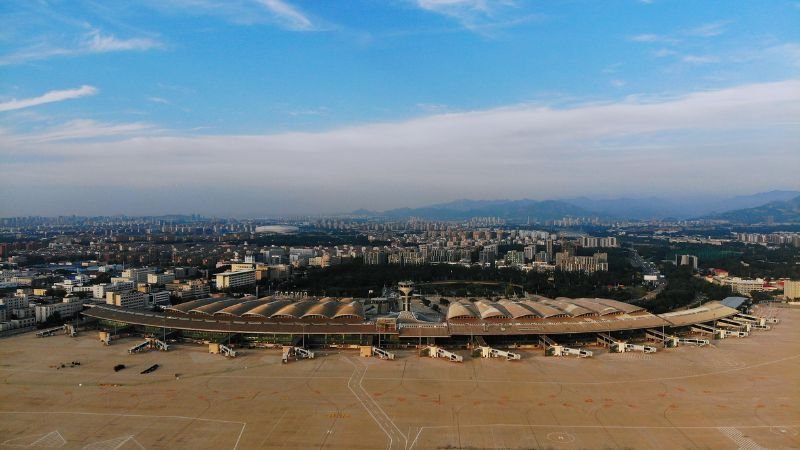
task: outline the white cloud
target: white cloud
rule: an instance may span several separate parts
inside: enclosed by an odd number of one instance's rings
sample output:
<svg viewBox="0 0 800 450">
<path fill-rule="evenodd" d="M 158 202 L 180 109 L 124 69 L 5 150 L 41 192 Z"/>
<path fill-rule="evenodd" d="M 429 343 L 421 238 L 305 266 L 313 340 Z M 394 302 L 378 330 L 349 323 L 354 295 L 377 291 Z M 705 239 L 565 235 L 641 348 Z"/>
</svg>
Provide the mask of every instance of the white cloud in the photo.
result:
<svg viewBox="0 0 800 450">
<path fill-rule="evenodd" d="M 704 24 L 691 28 L 679 30 L 669 33 L 664 34 L 644 33 L 628 37 L 629 41 L 645 43 L 654 43 L 677 44 L 692 38 L 708 38 L 717 36 L 723 34 L 729 21 L 718 21 Z"/>
<path fill-rule="evenodd" d="M 619 88 L 623 87 L 627 84 L 626 81 L 619 79 L 611 79 L 609 83 L 614 87 Z"/>
<path fill-rule="evenodd" d="M 98 91 L 94 86 L 84 85 L 76 89 L 58 90 L 50 91 L 40 96 L 26 99 L 14 99 L 0 103 L 0 112 L 16 110 L 54 102 L 58 102 L 82 97 L 95 95 Z"/>
<path fill-rule="evenodd" d="M 308 30 L 312 30 L 314 27 L 310 19 L 306 17 L 303 13 L 293 6 L 282 0 L 259 0 L 259 2 L 272 12 L 276 17 L 290 29 L 303 31 Z"/>
<path fill-rule="evenodd" d="M 630 41 L 631 40 L 635 42 L 655 42 L 661 40 L 661 36 L 654 34 L 638 34 L 640 35 L 635 35 L 630 37 Z"/>
<path fill-rule="evenodd" d="M 792 42 L 782 44 L 766 48 L 764 52 L 770 56 L 779 58 L 795 68 L 800 68 L 800 43 Z"/>
<path fill-rule="evenodd" d="M 696 65 L 719 63 L 719 57 L 704 55 L 705 56 L 693 55 L 684 55 L 681 59 L 684 63 Z"/>
<path fill-rule="evenodd" d="M 44 43 L 23 49 L 0 57 L 0 66 L 26 63 L 32 61 L 44 60 L 54 57 L 78 56 L 90 54 L 129 51 L 143 51 L 165 47 L 161 42 L 151 38 L 142 38 L 120 39 L 110 34 L 104 34 L 98 30 L 93 30 L 86 34 L 73 46 L 56 46 Z"/>
<path fill-rule="evenodd" d="M 796 168 L 800 163 L 800 79 L 646 100 L 634 97 L 625 101 L 557 109 L 536 105 L 520 105 L 481 111 L 441 114 L 401 122 L 368 124 L 315 133 L 304 132 L 252 135 L 187 135 L 159 130 L 147 124 L 100 124 L 84 120 L 38 134 L 0 135 L 0 155 L 38 157 L 36 164 L 1 164 L 0 191 L 30 180 L 65 193 L 76 189 L 109 186 L 130 190 L 170 187 L 157 197 L 163 208 L 208 208 L 192 191 L 216 185 L 229 213 L 259 205 L 277 212 L 337 212 L 359 207 L 385 208 L 465 197 L 485 198 L 514 196 L 540 198 L 586 194 L 613 195 L 637 190 L 674 192 L 689 187 L 699 193 L 722 188 L 709 177 L 709 169 L 735 180 L 739 190 L 764 188 L 764 172 L 775 186 L 796 183 Z M 306 202 L 285 204 L 268 194 L 291 186 L 292 197 Z M 92 173 L 92 177 L 73 177 L 73 173 Z"/>
<path fill-rule="evenodd" d="M 215 17 L 237 25 L 260 25 L 267 24 L 276 25 L 292 31 L 321 31 L 331 28 L 330 24 L 312 18 L 299 8 L 285 0 L 143 0 L 144 4 L 150 8 L 176 15 L 203 15 Z"/>
<path fill-rule="evenodd" d="M 81 141 L 104 138 L 115 139 L 120 139 L 134 135 L 140 137 L 146 133 L 148 134 L 161 131 L 151 124 L 139 123 L 109 124 L 87 119 L 77 119 L 40 133 L 17 135 L 10 138 L 10 142 L 19 145 L 27 145 L 80 140 Z"/>
<path fill-rule="evenodd" d="M 663 48 L 654 52 L 654 56 L 661 58 L 676 55 L 677 53 L 676 51 L 664 48 Z"/>
<path fill-rule="evenodd" d="M 519 15 L 514 1 L 510 0 L 416 0 L 416 5 L 423 10 L 443 15 L 457 21 L 466 29 L 477 32 L 490 31 L 494 29 L 511 27 L 526 23 L 539 17 L 535 14 Z"/>
<path fill-rule="evenodd" d="M 161 97 L 151 96 L 152 97 L 147 97 L 147 100 L 153 103 L 165 104 L 166 105 L 170 105 L 173 103 L 168 100 Z"/>
<path fill-rule="evenodd" d="M 155 40 L 148 38 L 119 39 L 112 35 L 103 35 L 100 31 L 96 30 L 91 33 L 88 40 L 85 44 L 85 49 L 89 52 L 99 53 L 123 51 L 142 51 L 152 49 L 161 48 L 162 44 Z"/>
<path fill-rule="evenodd" d="M 720 35 L 726 31 L 725 26 L 730 22 L 726 21 L 718 21 L 716 22 L 712 22 L 700 25 L 696 27 L 684 30 L 681 33 L 687 36 L 700 37 L 712 37 Z"/>
</svg>

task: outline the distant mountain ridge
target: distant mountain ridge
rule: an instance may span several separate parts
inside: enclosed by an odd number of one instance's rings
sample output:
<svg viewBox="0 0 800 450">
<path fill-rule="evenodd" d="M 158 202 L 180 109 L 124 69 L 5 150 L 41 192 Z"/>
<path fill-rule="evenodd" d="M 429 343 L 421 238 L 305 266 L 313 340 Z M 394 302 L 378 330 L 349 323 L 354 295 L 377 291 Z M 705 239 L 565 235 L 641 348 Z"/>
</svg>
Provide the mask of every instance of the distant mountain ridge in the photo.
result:
<svg viewBox="0 0 800 450">
<path fill-rule="evenodd" d="M 733 222 L 750 224 L 771 222 L 778 223 L 800 223 L 800 196 L 798 196 L 786 201 L 776 201 L 752 208 L 739 209 L 718 214 L 706 217 L 710 219 L 725 220 Z"/>
<path fill-rule="evenodd" d="M 507 199 L 483 200 L 459 199 L 454 201 L 415 208 L 398 208 L 380 212 L 361 209 L 352 212 L 353 215 L 394 217 L 398 218 L 419 217 L 436 220 L 456 220 L 488 216 L 516 220 L 532 219 L 537 221 L 560 219 L 564 217 L 591 217 L 627 219 L 661 219 L 668 218 L 687 219 L 701 217 L 708 218 L 717 217 L 727 212 L 756 208 L 770 204 L 790 201 L 800 196 L 800 191 L 784 191 L 777 190 L 750 195 L 738 196 L 727 198 L 709 198 L 701 197 L 685 199 L 669 199 L 657 197 L 604 199 L 594 199 L 583 197 L 541 201 L 529 199 L 512 200 Z"/>
<path fill-rule="evenodd" d="M 437 220 L 458 220 L 476 217 L 500 217 L 506 219 L 516 219 L 549 220 L 558 219 L 568 216 L 593 216 L 598 214 L 565 202 L 552 200 L 539 201 L 527 199 L 520 200 L 493 200 L 489 201 L 475 200 L 463 200 L 417 208 L 401 208 L 380 212 L 372 212 L 366 215 L 376 215 L 401 218 L 410 217 L 420 217 Z"/>
</svg>

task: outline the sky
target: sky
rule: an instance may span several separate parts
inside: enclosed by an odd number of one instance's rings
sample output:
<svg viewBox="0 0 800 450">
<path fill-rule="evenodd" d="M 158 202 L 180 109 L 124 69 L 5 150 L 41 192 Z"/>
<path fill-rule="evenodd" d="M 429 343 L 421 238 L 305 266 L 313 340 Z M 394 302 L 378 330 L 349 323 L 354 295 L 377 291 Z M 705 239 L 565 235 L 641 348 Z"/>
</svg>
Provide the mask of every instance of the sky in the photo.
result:
<svg viewBox="0 0 800 450">
<path fill-rule="evenodd" d="M 800 1 L 592 0 L 358 0 L 338 1 L 262 0 L 6 0 L 0 3 L 0 216 L 194 213 L 248 217 L 340 213 L 362 208 L 380 210 L 461 199 L 683 196 L 729 196 L 800 187 Z"/>
</svg>

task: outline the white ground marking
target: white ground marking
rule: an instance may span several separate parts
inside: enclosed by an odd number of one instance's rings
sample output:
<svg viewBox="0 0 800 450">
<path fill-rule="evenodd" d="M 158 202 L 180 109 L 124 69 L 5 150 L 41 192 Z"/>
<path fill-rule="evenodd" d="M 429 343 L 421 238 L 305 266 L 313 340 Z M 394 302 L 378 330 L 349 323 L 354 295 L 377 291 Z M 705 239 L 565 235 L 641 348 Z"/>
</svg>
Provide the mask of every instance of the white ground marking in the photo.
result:
<svg viewBox="0 0 800 450">
<path fill-rule="evenodd" d="M 241 438 L 247 423 L 245 422 L 216 419 L 210 419 L 194 417 L 174 415 L 157 415 L 135 414 L 109 413 L 80 412 L 62 411 L 0 411 L 0 414 L 29 414 L 36 415 L 51 414 L 74 415 L 101 416 L 127 417 L 142 418 L 156 418 L 177 419 L 193 421 L 197 421 L 232 424 L 241 425 L 241 429 L 236 442 L 233 447 L 233 450 L 237 449 Z"/>
<path fill-rule="evenodd" d="M 546 435 L 547 439 L 554 442 L 561 443 L 570 443 L 575 441 L 575 437 L 572 434 L 564 432 L 551 432 Z"/>
<path fill-rule="evenodd" d="M 408 437 L 402 433 L 397 426 L 379 405 L 375 401 L 363 387 L 363 379 L 366 373 L 366 367 L 362 372 L 358 365 L 345 356 L 344 359 L 354 367 L 354 371 L 351 377 L 348 381 L 348 388 L 367 411 L 373 419 L 385 433 L 389 439 L 388 449 L 391 449 L 395 445 L 395 441 L 404 443 L 404 447 L 407 447 Z M 360 375 L 356 384 L 355 377 Z"/>
<path fill-rule="evenodd" d="M 740 450 L 767 450 L 766 448 L 761 446 L 756 443 L 751 439 L 746 437 L 742 432 L 735 427 L 720 427 L 719 430 L 721 433 L 730 439 L 735 442 Z"/>
<path fill-rule="evenodd" d="M 425 430 L 455 428 L 507 427 L 528 428 L 546 428 L 578 430 L 582 429 L 625 430 L 718 430 L 725 434 L 724 430 L 728 429 L 737 431 L 741 436 L 739 429 L 757 429 L 788 428 L 797 426 L 799 425 L 764 425 L 723 427 L 711 426 L 633 426 L 593 425 L 538 424 L 482 424 L 480 425 L 461 425 L 457 427 L 453 425 L 427 426 L 421 427 L 408 449 L 413 449 L 422 434 Z M 742 436 L 744 440 L 752 443 L 756 447 L 741 447 L 747 450 L 767 450 L 762 447 L 758 446 L 749 439 Z"/>
<path fill-rule="evenodd" d="M 100 441 L 93 443 L 87 445 L 83 447 L 83 450 L 116 450 L 120 448 L 129 442 L 133 443 L 134 445 L 143 450 L 147 450 L 131 435 L 104 441 Z"/>
<path fill-rule="evenodd" d="M 448 378 L 447 383 L 457 382 L 476 383 L 491 383 L 504 384 L 508 383 L 519 384 L 548 384 L 571 385 L 603 385 L 618 384 L 641 383 L 649 383 L 663 381 L 678 380 L 711 376 L 740 371 L 769 365 L 800 358 L 800 354 L 756 364 L 728 369 L 697 374 L 667 377 L 644 379 L 617 380 L 611 381 L 587 382 L 551 381 L 499 380 L 454 379 Z M 418 378 L 402 377 L 375 377 L 370 380 L 409 381 L 441 381 L 441 379 L 416 377 Z"/>
<path fill-rule="evenodd" d="M 23 448 L 43 447 L 46 448 L 59 448 L 65 445 L 66 441 L 58 431 L 53 431 L 42 435 L 31 435 L 23 437 L 10 439 L 0 443 L 0 446 Z"/>
</svg>

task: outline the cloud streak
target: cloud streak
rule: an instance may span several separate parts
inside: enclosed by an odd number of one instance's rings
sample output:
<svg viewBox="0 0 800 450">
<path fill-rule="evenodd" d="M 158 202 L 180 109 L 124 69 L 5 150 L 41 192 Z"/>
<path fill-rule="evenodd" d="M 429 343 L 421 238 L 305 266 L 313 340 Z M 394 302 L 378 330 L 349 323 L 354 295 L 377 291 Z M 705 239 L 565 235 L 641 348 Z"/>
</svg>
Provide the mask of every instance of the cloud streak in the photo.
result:
<svg viewBox="0 0 800 450">
<path fill-rule="evenodd" d="M 259 2 L 278 18 L 287 27 L 292 30 L 305 31 L 312 30 L 314 26 L 311 20 L 307 17 L 295 7 L 281 0 L 259 0 Z"/>
<path fill-rule="evenodd" d="M 509 14 L 515 11 L 515 2 L 510 0 L 416 0 L 416 4 L 420 9 L 445 16 L 456 21 L 466 29 L 474 32 L 483 33 L 499 29 L 517 26 L 539 18 L 537 14 L 519 15 Z"/>
<path fill-rule="evenodd" d="M 83 97 L 96 95 L 98 91 L 95 87 L 88 85 L 84 85 L 76 89 L 58 90 L 50 91 L 40 96 L 24 99 L 14 99 L 0 103 L 0 112 L 10 111 L 22 109 L 50 103 L 59 102 Z"/>
<path fill-rule="evenodd" d="M 774 185 L 796 185 L 795 167 L 800 166 L 800 132 L 800 80 L 744 85 L 726 89 L 651 100 L 633 98 L 623 101 L 556 109 L 538 105 L 520 105 L 480 111 L 432 115 L 402 122 L 367 124 L 324 132 L 247 135 L 185 135 L 165 132 L 144 124 L 71 123 L 59 130 L 21 136 L 0 135 L 0 155 L 38 157 L 37 164 L 3 164 L 0 190 L 34 178 L 60 192 L 111 185 L 128 190 L 168 188 L 154 202 L 164 211 L 175 205 L 207 213 L 208 200 L 198 201 L 191 191 L 217 185 L 227 214 L 253 210 L 253 203 L 277 213 L 338 212 L 359 207 L 380 208 L 419 204 L 462 197 L 508 197 L 510 188 L 519 197 L 542 198 L 581 194 L 614 195 L 629 192 L 676 192 L 689 186 L 700 193 L 716 187 L 707 181 L 709 168 L 737 180 L 737 189 L 751 190 L 763 187 L 763 176 L 751 170 L 755 166 L 767 171 Z M 292 194 L 305 203 L 282 204 L 268 193 L 291 186 Z M 70 175 L 78 171 L 94 175 L 78 179 Z M 124 166 L 124 171 L 107 169 Z M 42 199 L 30 198 L 31 205 Z"/>
<path fill-rule="evenodd" d="M 33 61 L 45 60 L 54 57 L 73 57 L 91 54 L 131 51 L 144 51 L 164 48 L 163 42 L 150 38 L 141 38 L 121 39 L 111 34 L 105 34 L 98 30 L 93 30 L 82 37 L 82 39 L 73 47 L 53 46 L 46 43 L 26 48 L 0 57 L 0 66 L 21 64 Z"/>
</svg>

